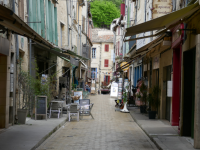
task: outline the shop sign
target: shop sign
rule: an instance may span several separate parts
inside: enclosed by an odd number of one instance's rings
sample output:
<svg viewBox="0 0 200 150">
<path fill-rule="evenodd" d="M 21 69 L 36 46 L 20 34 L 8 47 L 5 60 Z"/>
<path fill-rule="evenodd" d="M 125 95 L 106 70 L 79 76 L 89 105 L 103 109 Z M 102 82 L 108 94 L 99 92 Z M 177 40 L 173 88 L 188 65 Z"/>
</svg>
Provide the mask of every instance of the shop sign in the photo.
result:
<svg viewBox="0 0 200 150">
<path fill-rule="evenodd" d="M 159 56 L 157 56 L 153 58 L 153 69 L 158 69 L 159 67 Z"/>
<path fill-rule="evenodd" d="M 121 67 L 123 67 L 125 65 L 128 67 L 123 68 L 123 71 L 127 71 L 129 68 L 129 64 L 128 66 L 127 62 L 122 62 L 120 66 Z"/>
<path fill-rule="evenodd" d="M 153 0 L 153 8 L 152 13 L 153 19 L 157 18 L 172 12 L 172 0 Z"/>
</svg>

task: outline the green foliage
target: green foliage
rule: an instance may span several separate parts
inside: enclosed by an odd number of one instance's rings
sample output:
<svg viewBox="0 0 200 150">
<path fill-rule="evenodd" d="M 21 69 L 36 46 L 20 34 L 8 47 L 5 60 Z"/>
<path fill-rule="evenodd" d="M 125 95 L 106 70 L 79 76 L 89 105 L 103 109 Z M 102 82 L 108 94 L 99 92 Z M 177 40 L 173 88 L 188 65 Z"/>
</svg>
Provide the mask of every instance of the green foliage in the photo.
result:
<svg viewBox="0 0 200 150">
<path fill-rule="evenodd" d="M 125 104 L 126 103 L 128 98 L 126 90 L 124 93 L 123 91 L 123 103 Z"/>
<path fill-rule="evenodd" d="M 47 78 L 46 82 L 41 82 L 41 77 L 39 73 L 38 74 L 38 69 L 36 66 L 36 78 L 32 77 L 28 72 L 21 70 L 21 62 L 20 65 L 20 71 L 18 75 L 18 79 L 19 95 L 19 99 L 23 101 L 19 101 L 19 108 L 26 109 L 31 109 L 32 106 L 33 108 L 35 101 L 35 96 L 42 95 L 47 96 L 48 103 L 55 95 L 55 92 L 52 87 L 52 86 L 54 83 L 55 78 L 56 74 L 52 75 L 52 76 Z M 20 95 L 22 95 L 22 99 L 20 96 Z"/>
<path fill-rule="evenodd" d="M 157 85 L 155 86 L 154 86 L 152 90 L 152 94 L 149 94 L 148 98 L 146 99 L 148 100 L 152 110 L 156 111 L 158 108 L 160 104 L 160 94 L 161 90 L 159 86 Z"/>
<path fill-rule="evenodd" d="M 116 6 L 112 1 L 98 1 L 96 0 L 91 3 L 91 10 L 90 8 L 92 15 L 92 19 L 95 27 L 101 27 L 101 26 L 103 23 L 103 21 L 105 25 L 110 25 L 114 18 L 115 19 L 120 17 L 120 12 L 118 8 Z"/>
<path fill-rule="evenodd" d="M 143 81 L 142 84 L 140 87 L 140 91 L 142 94 L 143 95 L 141 100 L 143 101 L 141 102 L 144 102 L 146 106 L 147 96 L 147 87 L 144 83 Z"/>
<path fill-rule="evenodd" d="M 139 91 L 136 95 L 137 98 L 141 98 L 141 93 Z"/>
<path fill-rule="evenodd" d="M 120 10 L 120 6 L 122 2 L 122 0 L 103 0 L 105 1 L 109 1 L 113 2 L 113 5 L 114 3 L 119 10 Z"/>
</svg>

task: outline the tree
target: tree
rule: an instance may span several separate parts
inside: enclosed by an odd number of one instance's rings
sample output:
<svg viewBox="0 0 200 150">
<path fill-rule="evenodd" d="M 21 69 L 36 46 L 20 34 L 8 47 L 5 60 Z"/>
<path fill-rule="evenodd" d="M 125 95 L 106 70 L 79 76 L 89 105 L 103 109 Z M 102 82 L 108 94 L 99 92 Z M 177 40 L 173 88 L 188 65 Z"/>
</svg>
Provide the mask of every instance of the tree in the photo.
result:
<svg viewBox="0 0 200 150">
<path fill-rule="evenodd" d="M 119 10 L 120 10 L 120 5 L 121 7 L 122 0 L 103 0 L 106 1 L 110 1 L 114 3 Z"/>
<path fill-rule="evenodd" d="M 120 16 L 120 12 L 119 10 L 113 2 L 109 1 L 96 1 L 98 0 L 91 2 L 91 7 L 92 19 L 95 27 L 100 27 L 104 24 L 105 25 L 110 25 L 113 20 L 113 19 L 121 17 Z"/>
</svg>

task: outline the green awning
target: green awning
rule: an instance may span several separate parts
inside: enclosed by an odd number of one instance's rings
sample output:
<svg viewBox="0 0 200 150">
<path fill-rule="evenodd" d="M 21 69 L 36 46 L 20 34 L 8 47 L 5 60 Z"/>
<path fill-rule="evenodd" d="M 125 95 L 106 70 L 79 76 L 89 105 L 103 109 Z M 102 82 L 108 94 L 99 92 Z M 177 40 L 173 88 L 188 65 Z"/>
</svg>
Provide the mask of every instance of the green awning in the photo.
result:
<svg viewBox="0 0 200 150">
<path fill-rule="evenodd" d="M 55 49 L 51 49 L 56 53 L 58 53 L 62 54 L 63 57 L 68 56 L 77 57 L 83 60 L 89 60 L 89 59 L 81 56 L 70 50 L 64 50 L 63 48 L 63 50 L 57 47 L 53 48 Z"/>
<path fill-rule="evenodd" d="M 60 56 L 57 56 L 64 60 L 68 62 L 70 62 L 70 60 L 64 57 Z"/>
</svg>

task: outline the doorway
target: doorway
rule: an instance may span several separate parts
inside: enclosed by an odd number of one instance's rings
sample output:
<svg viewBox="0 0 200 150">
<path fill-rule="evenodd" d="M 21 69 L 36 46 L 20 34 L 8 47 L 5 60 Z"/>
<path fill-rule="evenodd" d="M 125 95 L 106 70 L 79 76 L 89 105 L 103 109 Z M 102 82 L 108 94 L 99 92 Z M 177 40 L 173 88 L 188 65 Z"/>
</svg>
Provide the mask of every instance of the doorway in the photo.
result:
<svg viewBox="0 0 200 150">
<path fill-rule="evenodd" d="M 183 93 L 183 131 L 182 129 L 183 136 L 189 136 L 193 138 L 194 138 L 194 115 L 195 97 L 195 62 L 196 52 L 196 48 L 192 49 L 183 53 L 183 69 L 184 75 L 183 80 L 184 84 Z"/>
</svg>

